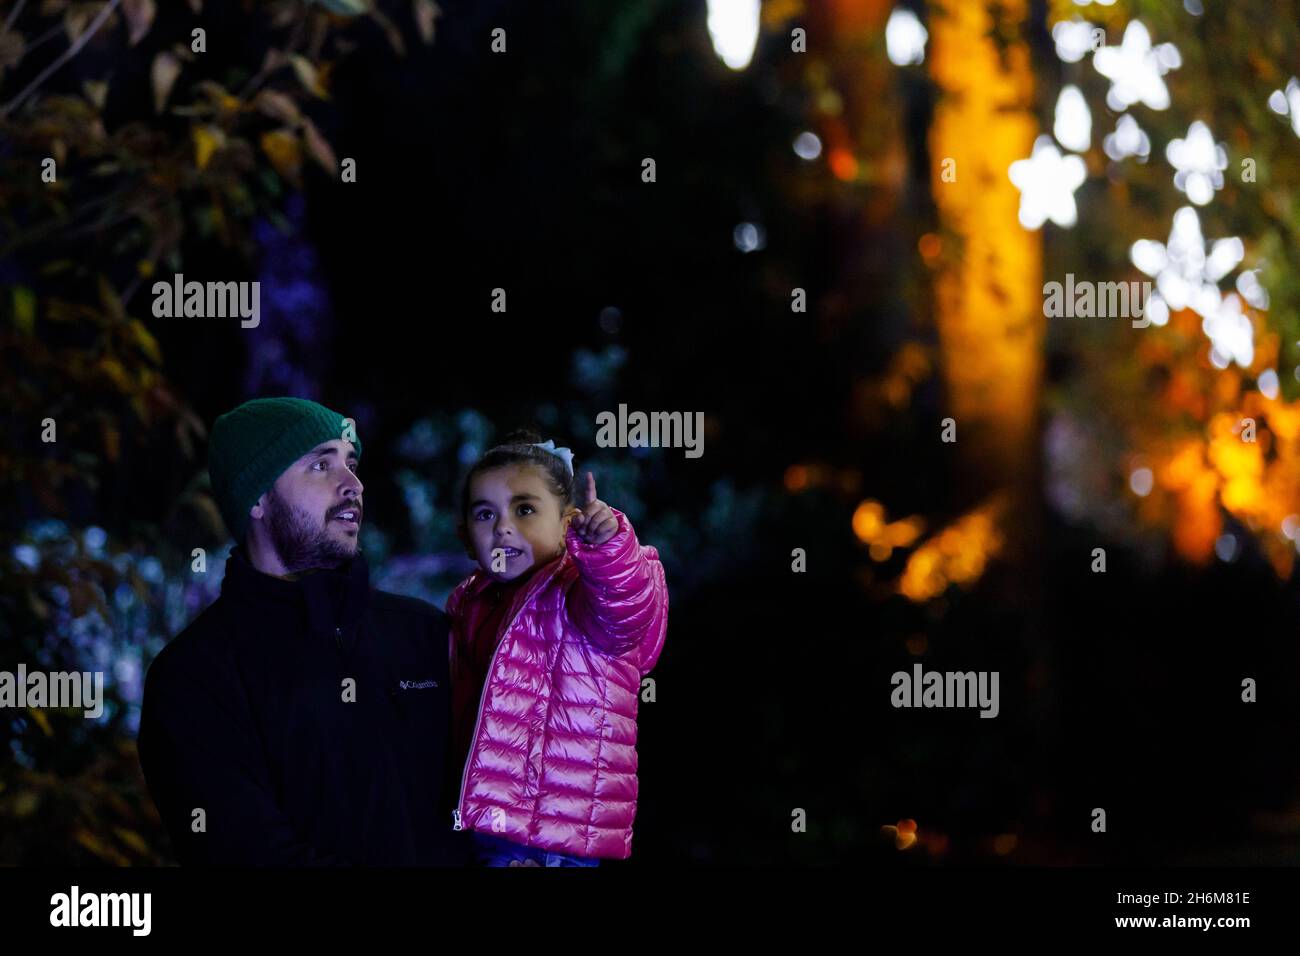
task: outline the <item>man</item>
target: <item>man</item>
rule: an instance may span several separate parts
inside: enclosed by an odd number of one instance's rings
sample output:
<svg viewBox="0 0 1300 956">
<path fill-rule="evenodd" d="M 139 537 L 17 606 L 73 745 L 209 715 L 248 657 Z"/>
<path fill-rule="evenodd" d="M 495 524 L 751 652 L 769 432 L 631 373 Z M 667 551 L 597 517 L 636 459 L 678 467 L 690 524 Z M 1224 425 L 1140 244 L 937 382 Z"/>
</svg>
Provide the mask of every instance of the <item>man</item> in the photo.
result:
<svg viewBox="0 0 1300 956">
<path fill-rule="evenodd" d="M 357 540 L 363 516 L 363 486 L 355 471 L 363 448 L 348 419 L 313 402 L 288 397 L 253 400 L 218 418 L 210 434 L 209 469 L 213 493 L 237 545 L 227 562 L 220 597 L 158 654 L 147 674 L 139 739 L 140 759 L 149 788 L 183 864 L 320 865 L 417 865 L 461 862 L 451 834 L 449 793 L 461 781 L 449 766 L 448 621 L 441 612 L 424 602 L 372 590 Z"/>
</svg>

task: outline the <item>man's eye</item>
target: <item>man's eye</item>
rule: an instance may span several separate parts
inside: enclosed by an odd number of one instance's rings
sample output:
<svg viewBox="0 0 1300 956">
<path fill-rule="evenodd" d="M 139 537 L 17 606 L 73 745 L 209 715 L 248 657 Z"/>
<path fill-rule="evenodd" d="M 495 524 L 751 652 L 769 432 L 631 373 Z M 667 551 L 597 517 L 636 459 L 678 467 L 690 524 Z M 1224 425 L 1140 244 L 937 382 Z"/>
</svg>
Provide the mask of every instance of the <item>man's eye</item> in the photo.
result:
<svg viewBox="0 0 1300 956">
<path fill-rule="evenodd" d="M 328 467 L 328 462 L 323 459 L 319 459 L 313 466 L 314 469 L 322 470 L 326 470 Z"/>
</svg>

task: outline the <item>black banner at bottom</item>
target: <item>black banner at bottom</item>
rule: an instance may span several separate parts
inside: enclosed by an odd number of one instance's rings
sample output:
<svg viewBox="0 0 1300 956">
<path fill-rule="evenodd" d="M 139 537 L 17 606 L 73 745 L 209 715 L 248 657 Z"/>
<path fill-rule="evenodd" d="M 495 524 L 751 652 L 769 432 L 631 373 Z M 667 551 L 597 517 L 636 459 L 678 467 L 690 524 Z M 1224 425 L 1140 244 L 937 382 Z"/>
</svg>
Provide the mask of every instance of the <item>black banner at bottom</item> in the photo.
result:
<svg viewBox="0 0 1300 956">
<path fill-rule="evenodd" d="M 349 937 L 406 933 L 434 944 L 440 936 L 459 938 L 467 925 L 496 940 L 569 932 L 560 928 L 603 923 L 626 929 L 656 925 L 668 932 L 707 931 L 744 935 L 785 926 L 794 932 L 816 925 L 819 936 L 839 925 L 859 938 L 888 937 L 898 930 L 989 939 L 1063 939 L 1095 935 L 1181 940 L 1193 935 L 1229 942 L 1239 934 L 1283 932 L 1292 925 L 1300 872 L 1294 869 L 1179 868 L 1175 869 L 960 868 L 680 869 L 617 867 L 542 874 L 525 868 L 496 870 L 358 870 L 14 869 L 0 871 L 0 914 L 7 942 L 75 934 L 84 942 L 126 943 L 145 938 L 180 941 L 255 940 L 278 937 L 336 942 Z"/>
</svg>

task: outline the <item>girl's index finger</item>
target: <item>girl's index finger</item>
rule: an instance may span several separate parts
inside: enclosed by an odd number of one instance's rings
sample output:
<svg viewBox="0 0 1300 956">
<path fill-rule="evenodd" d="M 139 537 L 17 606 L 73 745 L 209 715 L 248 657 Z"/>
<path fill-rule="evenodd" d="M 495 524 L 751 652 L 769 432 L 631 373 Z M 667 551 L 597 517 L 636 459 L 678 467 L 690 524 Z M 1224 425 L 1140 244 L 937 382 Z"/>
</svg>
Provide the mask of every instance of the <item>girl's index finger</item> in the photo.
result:
<svg viewBox="0 0 1300 956">
<path fill-rule="evenodd" d="M 596 484 L 593 471 L 587 471 L 587 493 L 586 498 L 588 504 L 597 500 Z"/>
</svg>

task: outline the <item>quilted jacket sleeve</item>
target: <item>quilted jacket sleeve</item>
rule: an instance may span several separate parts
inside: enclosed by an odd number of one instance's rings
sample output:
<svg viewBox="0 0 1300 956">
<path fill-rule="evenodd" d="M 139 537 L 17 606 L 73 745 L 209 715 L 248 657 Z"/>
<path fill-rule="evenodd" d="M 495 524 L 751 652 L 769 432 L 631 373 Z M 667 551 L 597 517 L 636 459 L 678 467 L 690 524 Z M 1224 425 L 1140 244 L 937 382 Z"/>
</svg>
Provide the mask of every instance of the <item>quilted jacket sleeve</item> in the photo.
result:
<svg viewBox="0 0 1300 956">
<path fill-rule="evenodd" d="M 579 571 L 579 578 L 568 594 L 566 609 L 570 619 L 592 645 L 611 655 L 632 657 L 643 674 L 652 669 L 662 649 L 667 625 L 668 597 L 663 568 L 655 548 L 640 544 L 630 523 L 622 512 L 611 508 L 620 526 L 612 538 L 598 546 L 586 544 L 572 526 L 566 536 L 567 548 Z"/>
</svg>

